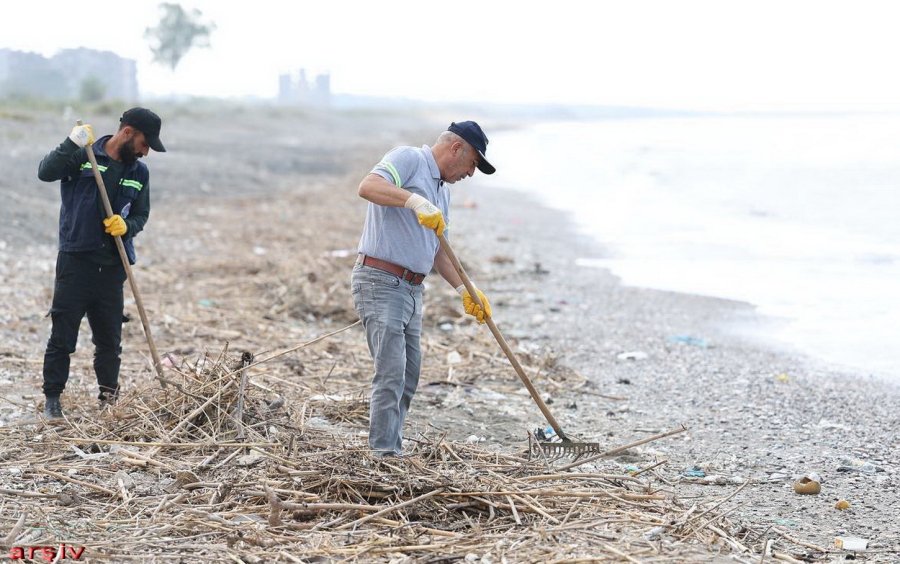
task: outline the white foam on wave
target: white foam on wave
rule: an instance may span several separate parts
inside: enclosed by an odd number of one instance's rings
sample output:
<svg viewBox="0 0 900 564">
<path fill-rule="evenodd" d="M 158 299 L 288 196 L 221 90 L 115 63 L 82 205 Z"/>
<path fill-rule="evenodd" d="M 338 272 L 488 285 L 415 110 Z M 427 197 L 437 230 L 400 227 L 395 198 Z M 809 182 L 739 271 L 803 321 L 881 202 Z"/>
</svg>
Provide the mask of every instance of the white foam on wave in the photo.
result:
<svg viewBox="0 0 900 564">
<path fill-rule="evenodd" d="M 900 116 L 844 116 L 826 117 L 719 117 L 613 120 L 584 123 L 555 123 L 491 136 L 491 162 L 504 163 L 495 177 L 483 177 L 480 182 L 532 192 L 546 205 L 569 211 L 581 229 L 603 244 L 610 256 L 584 263 L 607 268 L 629 285 L 736 299 L 756 304 L 762 313 L 784 319 L 773 336 L 824 360 L 900 380 L 900 223 L 896 219 L 900 196 L 894 181 L 900 177 L 900 155 L 892 146 L 900 133 Z"/>
</svg>

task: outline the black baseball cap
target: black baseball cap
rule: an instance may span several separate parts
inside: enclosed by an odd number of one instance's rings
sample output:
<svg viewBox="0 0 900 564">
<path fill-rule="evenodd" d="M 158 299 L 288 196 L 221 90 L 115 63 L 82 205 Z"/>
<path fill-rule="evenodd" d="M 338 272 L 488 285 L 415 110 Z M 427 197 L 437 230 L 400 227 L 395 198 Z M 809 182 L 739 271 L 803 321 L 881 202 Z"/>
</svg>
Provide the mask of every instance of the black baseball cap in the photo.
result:
<svg viewBox="0 0 900 564">
<path fill-rule="evenodd" d="M 148 144 L 155 152 L 165 152 L 166 150 L 159 137 L 161 126 L 161 119 L 157 114 L 148 109 L 140 107 L 137 107 L 126 110 L 120 119 L 121 124 L 131 126 L 143 133 Z"/>
<path fill-rule="evenodd" d="M 487 160 L 485 156 L 488 140 L 481 128 L 475 121 L 464 121 L 462 122 L 452 122 L 448 128 L 449 131 L 458 135 L 473 147 L 479 155 L 479 161 L 477 167 L 482 173 L 490 175 L 494 173 L 496 169 Z"/>
</svg>

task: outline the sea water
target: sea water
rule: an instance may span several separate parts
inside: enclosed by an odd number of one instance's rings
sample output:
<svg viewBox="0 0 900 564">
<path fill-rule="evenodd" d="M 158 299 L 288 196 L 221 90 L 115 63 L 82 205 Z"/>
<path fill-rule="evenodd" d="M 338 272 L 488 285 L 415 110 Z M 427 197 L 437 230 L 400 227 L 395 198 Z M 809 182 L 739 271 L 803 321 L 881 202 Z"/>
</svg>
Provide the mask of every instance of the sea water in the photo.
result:
<svg viewBox="0 0 900 564">
<path fill-rule="evenodd" d="M 606 249 L 603 257 L 580 257 L 579 263 L 610 269 L 624 284 L 741 300 L 754 303 L 762 314 L 782 321 L 767 329 L 767 336 L 825 361 L 857 372 L 900 379 L 900 114 L 805 116 L 730 116 L 612 119 L 583 122 L 548 123 L 492 134 L 488 154 L 499 173 L 480 182 L 534 193 L 544 204 L 571 212 L 570 218 Z"/>
</svg>

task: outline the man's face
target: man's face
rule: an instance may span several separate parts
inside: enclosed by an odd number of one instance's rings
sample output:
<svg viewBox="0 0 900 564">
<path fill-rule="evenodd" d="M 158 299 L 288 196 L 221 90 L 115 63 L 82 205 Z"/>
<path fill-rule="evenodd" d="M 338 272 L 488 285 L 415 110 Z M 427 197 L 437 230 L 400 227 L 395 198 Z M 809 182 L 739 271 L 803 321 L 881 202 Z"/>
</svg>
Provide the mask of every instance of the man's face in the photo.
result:
<svg viewBox="0 0 900 564">
<path fill-rule="evenodd" d="M 144 134 L 138 130 L 132 129 L 131 134 L 120 149 L 120 158 L 123 163 L 127 165 L 131 165 L 138 159 L 148 154 L 150 148 L 146 141 Z"/>
<path fill-rule="evenodd" d="M 467 144 L 462 142 L 456 142 L 451 149 L 451 153 L 452 159 L 444 175 L 443 181 L 452 184 L 460 180 L 473 176 L 477 166 L 479 157 L 476 151 Z"/>
</svg>

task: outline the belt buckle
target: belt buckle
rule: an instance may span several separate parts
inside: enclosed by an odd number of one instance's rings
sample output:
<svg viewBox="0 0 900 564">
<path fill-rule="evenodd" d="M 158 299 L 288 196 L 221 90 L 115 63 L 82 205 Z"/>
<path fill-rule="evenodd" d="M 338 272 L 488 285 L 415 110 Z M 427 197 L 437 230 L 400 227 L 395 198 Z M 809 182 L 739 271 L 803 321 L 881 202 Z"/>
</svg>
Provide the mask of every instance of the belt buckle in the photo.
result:
<svg viewBox="0 0 900 564">
<path fill-rule="evenodd" d="M 404 268 L 400 278 L 404 280 L 404 281 L 411 282 L 414 277 L 411 272 L 407 269 Z"/>
</svg>

